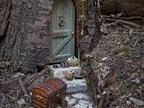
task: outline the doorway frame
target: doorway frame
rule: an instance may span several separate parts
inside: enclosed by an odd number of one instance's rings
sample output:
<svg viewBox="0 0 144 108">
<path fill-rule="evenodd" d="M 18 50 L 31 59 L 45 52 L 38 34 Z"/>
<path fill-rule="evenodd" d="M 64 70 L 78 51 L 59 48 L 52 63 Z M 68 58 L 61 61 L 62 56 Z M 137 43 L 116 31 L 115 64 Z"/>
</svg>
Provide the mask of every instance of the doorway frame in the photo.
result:
<svg viewBox="0 0 144 108">
<path fill-rule="evenodd" d="M 78 57 L 78 53 L 79 41 L 79 30 L 78 17 L 78 2 L 80 1 L 76 0 L 71 0 L 72 4 L 73 3 L 75 10 L 75 35 L 74 33 L 75 37 L 75 43 L 74 48 L 75 46 L 74 56 Z M 50 59 L 49 60 L 51 64 L 51 61 L 55 60 L 56 59 L 52 57 L 51 47 L 52 49 L 52 47 L 50 43 Z M 54 7 L 55 2 L 54 1 L 53 6 L 51 13 L 51 17 L 52 19 L 52 14 Z M 50 35 L 52 31 L 50 29 Z M 48 40 L 51 41 L 51 38 Z M 52 26 L 52 25 L 51 24 L 51 26 Z M 52 62 L 52 63 L 53 63 L 54 62 Z"/>
</svg>

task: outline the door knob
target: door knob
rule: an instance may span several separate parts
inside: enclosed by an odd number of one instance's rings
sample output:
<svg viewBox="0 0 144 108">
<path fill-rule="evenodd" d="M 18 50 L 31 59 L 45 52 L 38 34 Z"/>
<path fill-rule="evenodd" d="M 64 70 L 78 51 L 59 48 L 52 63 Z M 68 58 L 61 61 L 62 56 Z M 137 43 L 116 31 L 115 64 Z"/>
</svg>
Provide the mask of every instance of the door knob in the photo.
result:
<svg viewBox="0 0 144 108">
<path fill-rule="evenodd" d="M 74 32 L 72 30 L 71 32 L 72 36 L 74 36 Z"/>
</svg>

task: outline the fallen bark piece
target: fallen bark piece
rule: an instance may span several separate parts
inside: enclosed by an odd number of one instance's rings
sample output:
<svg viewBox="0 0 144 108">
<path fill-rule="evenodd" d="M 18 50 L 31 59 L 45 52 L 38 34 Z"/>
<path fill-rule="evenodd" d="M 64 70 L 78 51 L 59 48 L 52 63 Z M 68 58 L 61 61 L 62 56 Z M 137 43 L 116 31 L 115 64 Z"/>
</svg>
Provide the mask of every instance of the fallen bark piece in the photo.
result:
<svg viewBox="0 0 144 108">
<path fill-rule="evenodd" d="M 144 105 L 144 101 L 131 97 L 129 97 L 129 100 L 133 102 L 133 103 L 137 105 L 142 106 Z"/>
<path fill-rule="evenodd" d="M 0 69 L 4 69 L 9 67 L 11 64 L 10 62 L 0 61 Z"/>
</svg>

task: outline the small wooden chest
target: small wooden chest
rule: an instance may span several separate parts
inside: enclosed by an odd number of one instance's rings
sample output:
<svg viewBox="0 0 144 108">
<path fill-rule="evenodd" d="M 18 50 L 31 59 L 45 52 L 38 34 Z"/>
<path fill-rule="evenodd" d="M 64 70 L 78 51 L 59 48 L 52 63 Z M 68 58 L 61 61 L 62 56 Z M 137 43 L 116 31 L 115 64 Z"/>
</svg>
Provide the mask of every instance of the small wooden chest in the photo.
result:
<svg viewBox="0 0 144 108">
<path fill-rule="evenodd" d="M 67 84 L 65 82 L 58 78 L 55 78 L 51 79 L 45 82 L 41 85 L 37 87 L 33 88 L 32 103 L 32 105 L 36 108 L 56 108 L 54 107 L 61 105 L 59 106 L 63 106 L 63 105 L 65 101 L 64 98 L 65 100 L 66 90 Z"/>
</svg>

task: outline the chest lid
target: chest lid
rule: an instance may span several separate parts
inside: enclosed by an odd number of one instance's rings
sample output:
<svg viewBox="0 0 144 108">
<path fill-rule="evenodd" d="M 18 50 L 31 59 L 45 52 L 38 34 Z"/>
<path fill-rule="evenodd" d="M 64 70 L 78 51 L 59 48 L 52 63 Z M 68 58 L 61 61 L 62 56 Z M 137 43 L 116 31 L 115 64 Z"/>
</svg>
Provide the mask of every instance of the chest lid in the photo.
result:
<svg viewBox="0 0 144 108">
<path fill-rule="evenodd" d="M 33 92 L 35 92 L 43 96 L 44 97 L 48 98 L 53 96 L 54 95 L 59 93 L 66 89 L 67 84 L 62 80 L 58 78 L 55 78 L 51 79 L 45 82 L 41 85 L 37 87 L 33 88 Z"/>
</svg>

